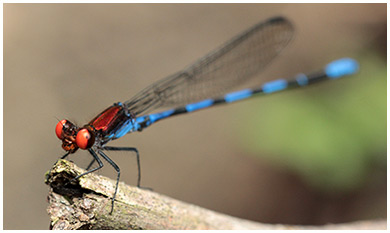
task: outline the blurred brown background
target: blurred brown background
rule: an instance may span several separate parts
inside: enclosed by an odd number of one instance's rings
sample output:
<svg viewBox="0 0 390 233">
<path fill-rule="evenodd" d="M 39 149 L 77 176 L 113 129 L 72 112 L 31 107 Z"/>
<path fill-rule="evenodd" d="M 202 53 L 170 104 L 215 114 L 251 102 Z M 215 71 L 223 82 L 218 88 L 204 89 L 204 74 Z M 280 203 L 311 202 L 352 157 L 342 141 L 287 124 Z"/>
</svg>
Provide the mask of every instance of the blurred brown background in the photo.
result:
<svg viewBox="0 0 390 233">
<path fill-rule="evenodd" d="M 44 184 L 44 174 L 64 152 L 54 132 L 57 120 L 66 118 L 80 125 L 84 124 L 112 103 L 126 100 L 146 86 L 186 66 L 238 33 L 258 22 L 277 15 L 284 15 L 292 21 L 296 29 L 295 40 L 262 75 L 269 80 L 317 69 L 333 59 L 347 56 L 364 59 L 371 57 L 386 70 L 386 4 L 4 4 L 4 229 L 49 229 L 46 196 L 49 188 Z M 233 216 L 268 223 L 313 224 L 333 223 L 386 217 L 386 147 L 375 154 L 384 161 L 381 165 L 365 163 L 371 169 L 360 183 L 352 188 L 329 192 L 310 184 L 301 174 L 266 157 L 247 148 L 238 129 L 250 120 L 242 109 L 258 106 L 259 111 L 268 111 L 260 101 L 278 102 L 271 96 L 264 99 L 215 108 L 163 121 L 142 132 L 126 136 L 109 144 L 113 146 L 136 146 L 141 153 L 142 184 L 171 197 Z M 121 181 L 134 185 L 136 180 L 136 166 L 134 156 L 124 153 L 109 153 L 110 157 L 122 168 Z M 90 159 L 87 153 L 80 151 L 69 158 L 81 166 L 86 166 Z M 115 178 L 115 171 L 107 164 L 99 174 Z M 365 81 L 372 78 L 362 65 L 360 78 Z M 355 92 L 352 96 L 358 104 L 366 99 Z M 337 89 L 342 92 L 342 87 L 332 83 L 327 90 Z M 352 76 L 343 86 L 353 85 Z"/>
</svg>

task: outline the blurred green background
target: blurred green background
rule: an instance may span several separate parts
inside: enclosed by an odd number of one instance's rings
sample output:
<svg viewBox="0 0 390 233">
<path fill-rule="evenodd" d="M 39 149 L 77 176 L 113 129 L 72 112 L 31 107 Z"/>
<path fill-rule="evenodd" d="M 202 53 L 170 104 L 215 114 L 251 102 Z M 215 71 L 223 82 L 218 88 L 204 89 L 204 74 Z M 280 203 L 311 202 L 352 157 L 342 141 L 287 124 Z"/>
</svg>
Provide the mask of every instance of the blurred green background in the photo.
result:
<svg viewBox="0 0 390 233">
<path fill-rule="evenodd" d="M 129 99 L 144 87 L 183 68 L 232 37 L 258 22 L 277 15 L 282 15 L 291 20 L 296 30 L 295 39 L 275 61 L 246 87 L 258 85 L 264 80 L 270 80 L 318 70 L 330 61 L 343 57 L 351 57 L 360 61 L 360 72 L 356 75 L 303 88 L 265 96 L 162 121 L 142 132 L 129 135 L 110 143 L 110 146 L 136 146 L 141 153 L 142 184 L 158 192 L 180 200 L 234 216 L 266 223 L 309 224 L 336 223 L 367 219 L 386 218 L 387 195 L 386 176 L 386 85 L 387 17 L 386 4 L 4 4 L 4 202 L 3 212 L 5 229 L 49 229 L 49 218 L 46 212 L 48 187 L 43 183 L 45 173 L 64 152 L 54 132 L 58 119 L 66 118 L 82 126 L 112 103 Z M 108 154 L 121 167 L 121 181 L 136 185 L 136 165 L 134 156 L 127 153 Z M 83 168 L 89 163 L 90 154 L 80 151 L 68 158 Z M 116 173 L 108 164 L 98 173 L 114 178 Z"/>
<path fill-rule="evenodd" d="M 333 83 L 327 83 L 305 89 L 296 90 L 273 96 L 268 99 L 254 100 L 241 108 L 249 117 L 241 119 L 244 123 L 240 129 L 240 141 L 250 153 L 258 157 L 267 159 L 296 172 L 310 185 L 317 190 L 334 194 L 353 191 L 365 184 L 368 180 L 369 175 L 377 169 L 386 170 L 386 77 L 386 63 L 373 53 L 368 56 L 357 56 L 356 59 L 360 62 L 361 68 L 359 74 Z"/>
</svg>

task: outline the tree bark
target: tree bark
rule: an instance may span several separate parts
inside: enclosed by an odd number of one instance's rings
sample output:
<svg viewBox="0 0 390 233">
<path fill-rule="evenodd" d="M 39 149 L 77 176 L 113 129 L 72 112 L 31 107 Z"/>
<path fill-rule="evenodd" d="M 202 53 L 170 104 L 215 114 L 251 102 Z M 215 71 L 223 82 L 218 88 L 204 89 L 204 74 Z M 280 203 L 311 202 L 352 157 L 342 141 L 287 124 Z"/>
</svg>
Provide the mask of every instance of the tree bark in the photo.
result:
<svg viewBox="0 0 390 233">
<path fill-rule="evenodd" d="M 115 181 L 105 177 L 91 173 L 80 178 L 76 181 L 72 181 L 73 178 L 86 171 L 65 160 L 59 160 L 46 175 L 46 183 L 51 187 L 48 196 L 49 203 L 48 212 L 50 216 L 50 229 L 135 229 L 190 229 L 241 230 L 256 229 L 261 230 L 280 229 L 386 229 L 386 220 L 364 221 L 342 224 L 332 224 L 321 226 L 309 226 L 277 225 L 258 223 L 229 216 L 176 200 L 154 192 L 125 185 L 120 181 L 113 212 L 109 213 L 111 209 L 111 198 L 115 188 Z"/>
</svg>

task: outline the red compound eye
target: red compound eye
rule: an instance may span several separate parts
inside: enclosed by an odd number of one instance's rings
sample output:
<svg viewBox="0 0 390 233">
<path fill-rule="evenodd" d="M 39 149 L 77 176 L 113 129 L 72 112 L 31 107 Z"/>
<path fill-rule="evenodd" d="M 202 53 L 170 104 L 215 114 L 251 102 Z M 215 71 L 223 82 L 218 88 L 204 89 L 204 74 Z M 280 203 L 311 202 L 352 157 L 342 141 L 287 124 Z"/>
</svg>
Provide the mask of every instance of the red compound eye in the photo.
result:
<svg viewBox="0 0 390 233">
<path fill-rule="evenodd" d="M 58 122 L 55 129 L 55 132 L 58 138 L 62 140 L 63 139 L 62 134 L 64 125 L 67 123 L 67 120 L 62 120 Z"/>
<path fill-rule="evenodd" d="M 77 134 L 76 138 L 76 142 L 79 148 L 84 149 L 90 148 L 93 144 L 95 140 L 94 135 L 90 133 L 87 129 L 83 128 L 85 129 L 81 129 Z"/>
</svg>

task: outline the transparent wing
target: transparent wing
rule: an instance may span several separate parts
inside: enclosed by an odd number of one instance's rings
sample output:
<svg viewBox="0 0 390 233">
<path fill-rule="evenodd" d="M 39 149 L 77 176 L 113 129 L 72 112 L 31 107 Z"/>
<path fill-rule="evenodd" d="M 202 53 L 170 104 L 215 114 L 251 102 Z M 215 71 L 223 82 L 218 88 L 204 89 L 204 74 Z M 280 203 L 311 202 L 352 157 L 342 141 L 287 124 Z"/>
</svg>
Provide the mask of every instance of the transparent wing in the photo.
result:
<svg viewBox="0 0 390 233">
<path fill-rule="evenodd" d="M 293 36 L 294 30 L 291 23 L 286 19 L 281 17 L 277 17 L 258 24 L 241 34 L 231 40 L 218 49 L 208 54 L 190 66 L 175 74 L 167 77 L 153 84 L 146 88 L 129 100 L 124 103 L 131 113 L 136 115 L 154 110 L 161 107 L 173 107 L 223 95 L 229 90 L 253 77 L 257 73 L 263 70 L 281 51 L 290 41 Z"/>
</svg>

